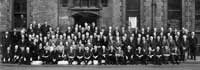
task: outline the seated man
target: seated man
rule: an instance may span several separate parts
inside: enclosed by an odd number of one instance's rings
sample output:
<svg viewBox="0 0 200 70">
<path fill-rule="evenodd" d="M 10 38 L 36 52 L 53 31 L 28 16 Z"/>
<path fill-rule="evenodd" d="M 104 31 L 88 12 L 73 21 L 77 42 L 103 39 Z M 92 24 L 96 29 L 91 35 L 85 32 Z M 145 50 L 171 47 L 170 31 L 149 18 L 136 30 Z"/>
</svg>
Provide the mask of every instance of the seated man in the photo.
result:
<svg viewBox="0 0 200 70">
<path fill-rule="evenodd" d="M 25 60 L 25 64 L 29 64 L 28 65 L 32 62 L 31 52 L 30 54 L 30 48 L 28 47 L 26 47 Z"/>
<path fill-rule="evenodd" d="M 106 47 L 104 46 L 102 46 L 102 50 L 101 51 L 100 50 L 101 54 L 100 56 L 99 54 L 101 61 L 100 60 L 101 64 L 108 64 L 106 63 L 107 59 L 107 54 Z"/>
<path fill-rule="evenodd" d="M 3 63 L 11 63 L 12 58 L 11 47 L 7 47 L 7 52 L 4 54 L 6 54 L 3 58 Z"/>
<path fill-rule="evenodd" d="M 154 58 L 155 58 L 154 62 L 155 60 L 155 64 L 157 64 L 161 65 L 162 57 L 161 59 L 162 55 L 162 52 L 160 48 L 161 47 L 157 47 L 154 53 L 155 53 Z"/>
<path fill-rule="evenodd" d="M 180 50 L 179 52 L 178 47 L 175 47 L 171 49 L 171 59 L 173 64 L 179 64 L 179 63 L 178 60 L 179 62 Z"/>
<path fill-rule="evenodd" d="M 115 54 L 115 50 L 113 46 L 111 46 L 109 47 L 108 56 L 108 64 L 112 64 L 112 65 L 116 63 Z"/>
<path fill-rule="evenodd" d="M 84 51 L 85 49 L 84 54 L 84 61 L 86 65 L 90 65 L 92 62 L 91 63 L 91 58 L 92 54 L 89 47 L 85 47 Z"/>
<path fill-rule="evenodd" d="M 74 60 L 76 56 L 75 51 L 76 50 L 72 47 L 74 46 L 70 46 L 70 48 L 68 52 L 68 59 L 70 66 L 74 61 L 76 60 Z"/>
<path fill-rule="evenodd" d="M 140 47 L 138 47 L 136 51 L 136 55 L 137 59 L 136 58 L 137 62 L 136 64 L 138 64 L 138 63 L 143 61 L 144 59 L 143 60 L 144 53 L 143 49 Z"/>
<path fill-rule="evenodd" d="M 61 43 L 56 47 L 57 49 L 56 55 L 57 53 L 57 59 L 55 60 L 60 61 L 61 61 L 65 59 L 66 59 L 66 55 L 64 51 L 64 47 L 63 42 L 59 42 Z"/>
<path fill-rule="evenodd" d="M 94 65 L 95 65 L 99 64 L 98 59 L 99 61 L 99 54 L 98 47 L 96 46 L 94 46 L 94 49 L 92 51 L 93 55 L 91 56 L 93 56 L 92 60 Z"/>
<path fill-rule="evenodd" d="M 127 64 L 131 64 L 131 63 L 133 59 L 133 54 L 132 47 L 130 46 L 128 46 L 125 54 L 126 62 Z"/>
<path fill-rule="evenodd" d="M 149 62 L 153 63 L 154 61 L 154 57 L 153 59 L 154 53 L 153 48 L 152 47 L 148 47 L 147 53 L 148 57 L 147 57 Z"/>
<path fill-rule="evenodd" d="M 26 54 L 25 47 L 22 47 L 20 48 L 21 50 L 19 54 L 20 54 L 19 57 L 19 63 L 21 64 L 25 64 L 26 60 L 25 55 Z"/>
<path fill-rule="evenodd" d="M 13 63 L 19 63 L 20 57 L 20 50 L 18 46 L 19 45 L 15 45 L 13 56 Z"/>
<path fill-rule="evenodd" d="M 83 48 L 84 46 L 81 42 L 77 50 L 76 51 L 77 56 L 76 56 L 78 64 L 79 65 L 81 65 L 83 62 L 84 51 Z"/>
<path fill-rule="evenodd" d="M 170 50 L 169 46 L 164 46 L 163 51 L 163 60 L 164 64 L 168 64 L 169 59 L 170 55 Z"/>
<path fill-rule="evenodd" d="M 117 50 L 116 55 L 115 53 L 116 59 L 117 64 L 123 64 L 124 62 L 124 53 L 122 49 L 120 48 L 122 47 L 118 47 Z"/>
</svg>

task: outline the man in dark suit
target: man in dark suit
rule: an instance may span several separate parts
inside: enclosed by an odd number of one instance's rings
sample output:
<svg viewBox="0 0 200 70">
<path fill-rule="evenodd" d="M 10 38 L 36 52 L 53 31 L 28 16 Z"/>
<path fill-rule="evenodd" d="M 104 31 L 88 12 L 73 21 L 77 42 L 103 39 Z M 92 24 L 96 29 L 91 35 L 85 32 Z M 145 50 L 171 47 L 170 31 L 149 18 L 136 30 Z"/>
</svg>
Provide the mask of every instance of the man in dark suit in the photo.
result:
<svg viewBox="0 0 200 70">
<path fill-rule="evenodd" d="M 131 46 L 130 45 L 126 48 L 128 49 L 125 51 L 125 63 L 128 64 L 132 64 L 133 60 L 133 51 Z"/>
<path fill-rule="evenodd" d="M 196 46 L 198 41 L 196 35 L 195 37 L 195 32 L 193 32 L 192 31 L 191 36 L 189 40 L 190 47 L 188 48 L 190 48 L 191 58 L 191 59 L 196 60 L 196 48 L 197 50 Z"/>
<path fill-rule="evenodd" d="M 92 54 L 93 58 L 92 56 L 92 59 L 94 65 L 96 61 L 99 61 L 99 53 L 97 45 L 96 47 L 95 45 L 93 50 L 92 51 L 93 56 Z M 99 63 L 98 62 L 98 64 L 99 64 Z"/>
<path fill-rule="evenodd" d="M 131 61 L 132 59 L 131 63 L 135 63 L 136 59 L 135 61 L 136 55 L 135 51 L 136 53 L 136 42 L 134 38 L 134 36 L 131 36 L 129 39 L 128 45 L 131 47 L 132 58 Z M 128 55 L 127 53 L 126 55 Z"/>
<path fill-rule="evenodd" d="M 76 53 L 75 48 L 74 50 L 73 46 L 70 46 L 70 48 L 68 52 L 68 60 L 70 65 L 75 61 Z"/>
<path fill-rule="evenodd" d="M 179 47 L 174 47 L 172 48 L 171 49 L 171 60 L 173 64 L 179 64 L 179 58 L 180 52 L 178 48 Z"/>
<path fill-rule="evenodd" d="M 25 64 L 26 60 L 25 55 L 26 54 L 25 47 L 20 47 L 20 51 L 21 50 L 19 54 L 19 64 Z"/>
<path fill-rule="evenodd" d="M 162 51 L 160 47 L 157 47 L 154 53 L 156 54 L 154 56 L 155 60 L 155 64 L 157 64 L 161 65 L 162 58 L 161 58 L 163 54 L 162 55 Z"/>
<path fill-rule="evenodd" d="M 20 57 L 20 49 L 18 45 L 15 45 L 13 53 L 13 63 L 19 63 Z"/>
<path fill-rule="evenodd" d="M 107 57 L 106 57 L 108 52 L 107 51 L 106 47 L 104 46 L 102 46 L 99 50 L 99 63 L 102 64 L 107 64 L 106 61 L 107 61 Z"/>
<path fill-rule="evenodd" d="M 128 40 L 126 36 L 122 36 L 122 50 L 125 51 L 127 50 L 128 42 Z"/>
<path fill-rule="evenodd" d="M 10 47 L 11 47 L 11 39 L 9 35 L 9 34 L 8 30 L 6 33 L 5 31 L 5 34 L 3 38 L 1 39 L 3 39 L 2 42 L 2 50 L 1 48 L 2 52 L 2 59 L 4 60 L 6 56 L 7 48 Z M 3 62 L 4 62 L 4 61 L 3 60 Z"/>
<path fill-rule="evenodd" d="M 12 61 L 12 57 L 13 59 L 11 51 L 11 47 L 7 47 L 6 51 L 7 50 L 5 53 L 5 56 L 3 58 L 3 63 L 11 63 Z"/>
<path fill-rule="evenodd" d="M 114 43 L 110 42 L 109 46 L 108 55 L 108 64 L 111 64 L 112 65 L 116 63 L 115 55 L 115 51 L 116 51 L 114 47 Z"/>
<path fill-rule="evenodd" d="M 47 32 L 48 32 L 50 27 L 46 21 L 45 24 L 44 23 L 41 27 L 41 31 L 43 35 L 43 36 L 47 36 Z"/>
<path fill-rule="evenodd" d="M 188 54 L 189 46 L 188 36 L 184 35 L 183 34 L 183 39 L 181 45 L 182 43 L 181 52 L 181 57 L 182 61 L 185 61 L 185 59 L 189 58 Z"/>
<path fill-rule="evenodd" d="M 144 63 L 144 58 L 143 60 L 144 52 L 144 51 L 142 47 L 138 47 L 136 51 L 136 58 L 137 56 L 136 60 L 136 64 L 140 63 Z"/>
<path fill-rule="evenodd" d="M 26 47 L 25 58 L 25 64 L 29 64 L 28 65 L 32 62 L 32 59 L 30 51 L 30 47 Z"/>
<path fill-rule="evenodd" d="M 35 34 L 38 35 L 41 33 L 41 25 L 40 22 L 34 30 Z"/>
<path fill-rule="evenodd" d="M 84 49 L 84 61 L 86 65 L 90 64 L 91 62 L 92 53 L 91 52 L 89 47 L 87 45 Z"/>
<path fill-rule="evenodd" d="M 14 29 L 11 35 L 11 40 L 13 41 L 11 41 L 13 49 L 12 47 L 11 50 L 14 50 L 14 46 L 17 45 L 18 42 L 20 38 L 19 39 L 19 34 L 16 29 Z"/>
<path fill-rule="evenodd" d="M 80 41 L 79 46 L 76 51 L 77 56 L 76 56 L 78 63 L 78 65 L 82 65 L 81 64 L 84 60 L 84 48 L 83 50 L 84 46 Z"/>
<path fill-rule="evenodd" d="M 121 47 L 117 47 L 117 50 L 115 54 L 116 58 L 116 62 L 118 62 L 115 64 L 124 64 L 124 52 Z"/>
</svg>

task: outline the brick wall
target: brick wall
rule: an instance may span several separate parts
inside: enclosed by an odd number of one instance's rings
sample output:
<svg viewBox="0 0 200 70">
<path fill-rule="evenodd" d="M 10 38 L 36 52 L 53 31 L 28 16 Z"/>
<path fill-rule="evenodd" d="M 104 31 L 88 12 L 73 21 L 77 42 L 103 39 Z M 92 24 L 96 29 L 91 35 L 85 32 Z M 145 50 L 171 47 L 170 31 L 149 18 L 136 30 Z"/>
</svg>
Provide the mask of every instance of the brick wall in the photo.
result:
<svg viewBox="0 0 200 70">
<path fill-rule="evenodd" d="M 11 21 L 10 14 L 11 16 L 10 4 L 10 0 L 0 0 L 0 32 L 4 31 L 11 28 Z"/>
<path fill-rule="evenodd" d="M 30 16 L 30 22 L 34 21 L 34 20 L 38 22 L 39 23 L 45 23 L 43 22 L 48 21 L 48 24 L 54 27 L 58 26 L 57 22 L 58 20 L 57 15 L 58 17 L 58 3 L 57 1 L 59 0 L 29 0 L 28 3 L 29 1 L 29 5 L 28 7 L 30 11 L 29 14 L 30 12 L 29 18 Z"/>
</svg>

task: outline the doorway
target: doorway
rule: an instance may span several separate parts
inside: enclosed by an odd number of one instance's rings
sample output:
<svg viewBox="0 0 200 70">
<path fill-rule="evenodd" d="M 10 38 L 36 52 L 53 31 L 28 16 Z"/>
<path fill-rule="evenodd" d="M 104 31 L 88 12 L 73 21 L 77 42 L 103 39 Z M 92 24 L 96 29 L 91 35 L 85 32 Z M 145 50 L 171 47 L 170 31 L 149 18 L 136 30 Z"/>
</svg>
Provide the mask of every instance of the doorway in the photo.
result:
<svg viewBox="0 0 200 70">
<path fill-rule="evenodd" d="M 95 14 L 91 13 L 83 12 L 79 12 L 81 13 L 78 13 L 71 16 L 73 17 L 75 21 L 75 26 L 77 24 L 83 26 L 84 26 L 84 23 L 88 23 L 88 25 L 91 25 L 93 22 L 96 23 L 97 26 L 99 16 Z"/>
</svg>

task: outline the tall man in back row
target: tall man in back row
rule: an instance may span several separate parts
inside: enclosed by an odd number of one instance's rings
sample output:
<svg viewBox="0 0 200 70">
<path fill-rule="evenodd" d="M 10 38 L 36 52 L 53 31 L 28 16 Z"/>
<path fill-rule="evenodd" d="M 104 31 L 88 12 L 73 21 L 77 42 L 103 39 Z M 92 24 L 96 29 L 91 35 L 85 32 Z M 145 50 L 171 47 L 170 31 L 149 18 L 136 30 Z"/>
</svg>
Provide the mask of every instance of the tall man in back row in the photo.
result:
<svg viewBox="0 0 200 70">
<path fill-rule="evenodd" d="M 191 36 L 189 39 L 190 52 L 189 50 L 191 57 L 191 59 L 196 60 L 196 48 L 197 50 L 196 46 L 198 41 L 196 36 L 194 31 L 193 33 L 192 31 Z"/>
</svg>

